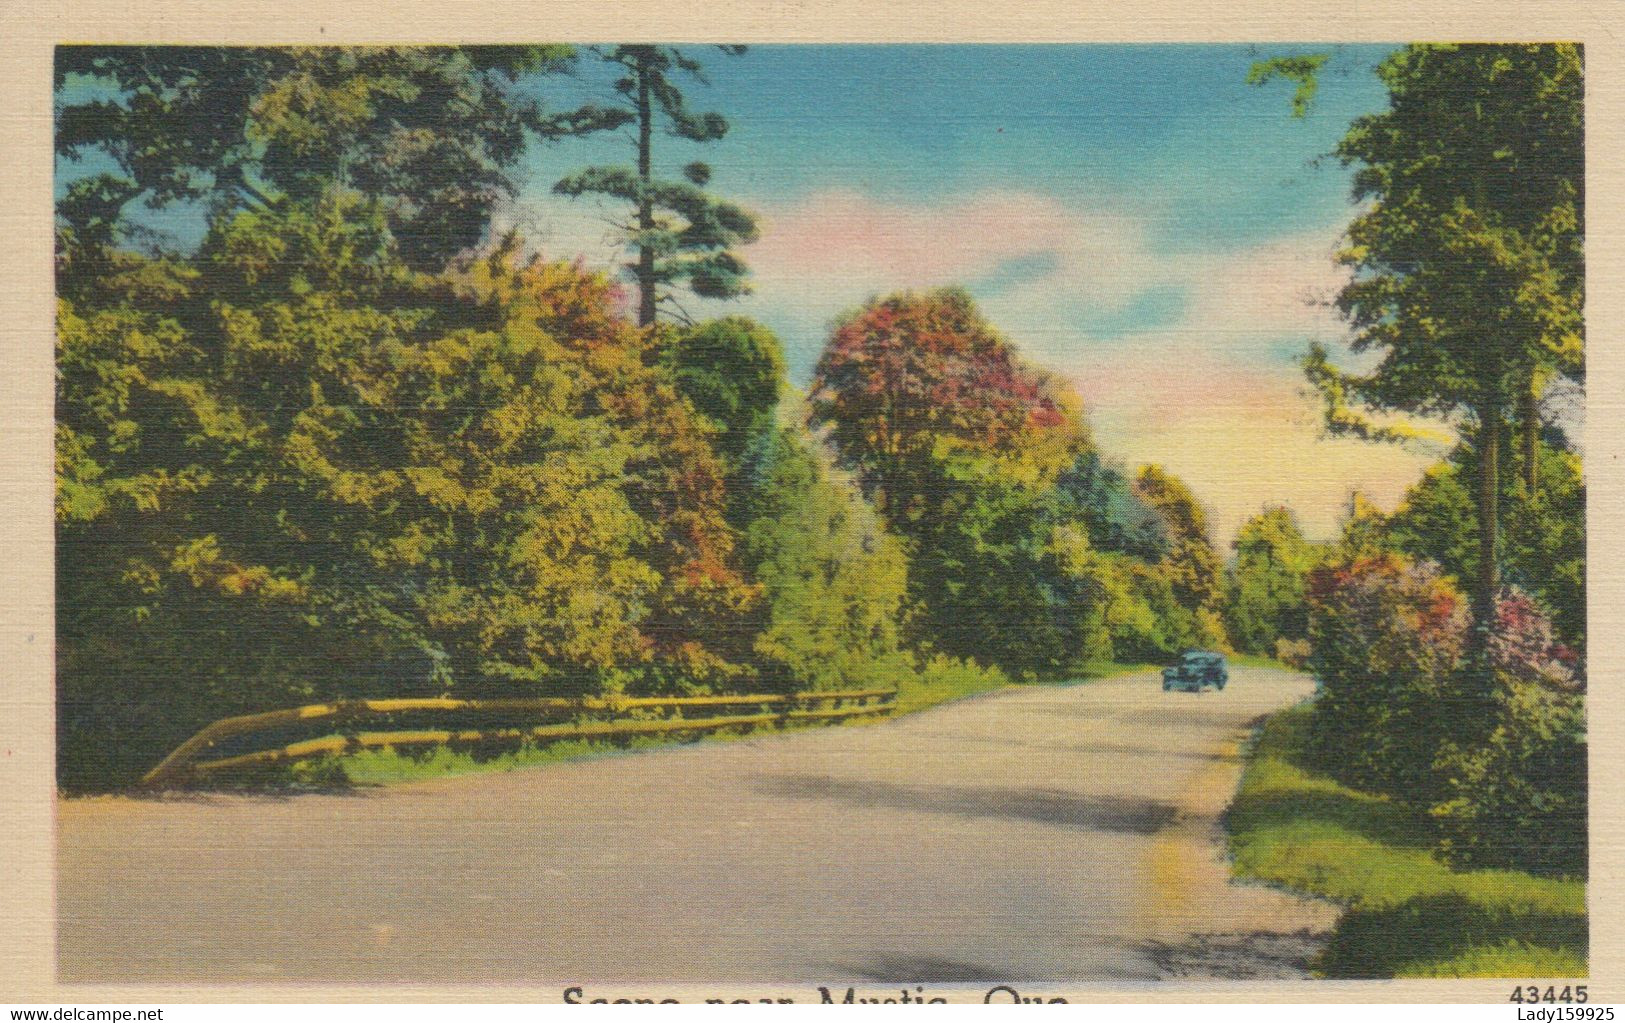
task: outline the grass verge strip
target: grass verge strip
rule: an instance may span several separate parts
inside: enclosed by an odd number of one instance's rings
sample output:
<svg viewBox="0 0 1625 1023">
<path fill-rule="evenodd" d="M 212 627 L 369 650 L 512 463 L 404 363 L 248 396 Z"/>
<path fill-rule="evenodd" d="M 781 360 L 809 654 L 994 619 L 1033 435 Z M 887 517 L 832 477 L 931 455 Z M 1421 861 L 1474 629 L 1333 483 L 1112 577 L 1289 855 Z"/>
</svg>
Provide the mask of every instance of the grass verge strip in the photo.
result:
<svg viewBox="0 0 1625 1023">
<path fill-rule="evenodd" d="M 1433 856 L 1427 822 L 1409 809 L 1384 798 L 1348 788 L 1310 766 L 1305 755 L 1311 706 L 1303 705 L 1272 716 L 1257 737 L 1236 799 L 1227 817 L 1234 874 L 1334 900 L 1347 908 L 1315 966 L 1321 975 L 1337 978 L 1436 977 L 1581 977 L 1587 973 L 1586 885 L 1580 880 L 1544 878 L 1513 870 L 1455 871 Z"/>
</svg>

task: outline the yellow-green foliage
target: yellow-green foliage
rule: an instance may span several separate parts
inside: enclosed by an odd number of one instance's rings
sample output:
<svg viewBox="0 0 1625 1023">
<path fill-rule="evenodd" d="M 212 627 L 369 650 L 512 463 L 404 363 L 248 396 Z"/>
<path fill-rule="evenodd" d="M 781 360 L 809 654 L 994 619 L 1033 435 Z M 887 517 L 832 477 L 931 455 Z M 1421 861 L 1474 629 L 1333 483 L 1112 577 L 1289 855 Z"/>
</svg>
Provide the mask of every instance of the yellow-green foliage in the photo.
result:
<svg viewBox="0 0 1625 1023">
<path fill-rule="evenodd" d="M 925 663 L 917 675 L 905 677 L 897 699 L 898 713 L 909 713 L 942 703 L 1004 688 L 1011 684 L 1009 678 L 997 668 L 984 668 L 973 661 L 955 659 L 938 654 Z"/>
<path fill-rule="evenodd" d="M 1257 654 L 1274 654 L 1280 642 L 1302 641 L 1308 633 L 1308 609 L 1305 599 L 1306 578 L 1310 570 L 1327 556 L 1324 546 L 1311 544 L 1304 537 L 1293 512 L 1284 506 L 1271 506 L 1243 524 L 1231 546 L 1237 553 L 1225 572 L 1226 594 L 1224 614 L 1229 637 L 1238 649 Z"/>
<path fill-rule="evenodd" d="M 1586 972 L 1587 934 L 1585 885 L 1580 881 L 1543 878 L 1512 870 L 1455 871 L 1432 855 L 1433 832 L 1416 812 L 1382 797 L 1352 789 L 1304 766 L 1310 709 L 1301 706 L 1274 716 L 1261 731 L 1227 821 L 1235 872 L 1238 876 L 1274 883 L 1337 901 L 1347 908 L 1317 966 L 1331 977 L 1443 976 L 1578 976 Z"/>
<path fill-rule="evenodd" d="M 1205 510 L 1185 483 L 1156 464 L 1141 467 L 1134 481 L 1134 494 L 1158 513 L 1166 530 L 1168 550 L 1156 566 L 1157 574 L 1167 581 L 1175 605 L 1159 618 L 1174 625 L 1168 630 L 1181 636 L 1180 646 L 1228 647 L 1221 615 L 1223 593 L 1221 560 L 1213 545 Z"/>
<path fill-rule="evenodd" d="M 854 484 L 832 467 L 802 426 L 789 426 L 761 435 L 746 459 L 742 483 L 745 487 L 745 558 L 764 591 L 758 610 L 756 652 L 764 663 L 763 674 L 775 688 L 829 690 L 895 686 L 912 672 L 912 657 L 899 649 L 898 622 L 906 584 L 906 564 L 899 544 L 886 530 Z"/>
</svg>

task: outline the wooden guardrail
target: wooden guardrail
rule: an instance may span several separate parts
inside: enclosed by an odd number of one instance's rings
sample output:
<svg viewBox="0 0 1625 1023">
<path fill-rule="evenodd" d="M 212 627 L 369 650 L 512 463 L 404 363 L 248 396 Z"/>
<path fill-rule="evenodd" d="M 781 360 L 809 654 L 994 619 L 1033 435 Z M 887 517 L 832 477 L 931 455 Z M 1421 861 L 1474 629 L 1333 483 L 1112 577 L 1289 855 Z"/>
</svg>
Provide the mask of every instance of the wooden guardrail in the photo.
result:
<svg viewBox="0 0 1625 1023">
<path fill-rule="evenodd" d="M 890 713 L 895 707 L 895 688 L 789 694 L 660 698 L 525 698 L 477 700 L 414 698 L 337 701 L 227 718 L 208 725 L 175 749 L 142 778 L 143 787 L 171 787 L 211 772 L 254 764 L 279 763 L 370 748 L 435 745 L 496 740 L 527 740 L 544 744 L 573 739 L 606 739 L 644 735 L 709 732 L 738 727 L 782 726 L 794 722 L 831 721 Z M 366 720 L 407 712 L 453 712 L 549 716 L 609 715 L 605 721 L 574 721 L 495 729 L 448 729 L 360 731 L 353 727 Z M 226 740 L 258 732 L 324 721 L 331 721 L 340 733 L 215 759 L 201 759 Z M 754 712 L 695 717 L 685 716 L 691 710 L 718 710 L 726 708 L 750 709 Z M 663 717 L 627 717 L 638 711 L 665 712 Z"/>
</svg>

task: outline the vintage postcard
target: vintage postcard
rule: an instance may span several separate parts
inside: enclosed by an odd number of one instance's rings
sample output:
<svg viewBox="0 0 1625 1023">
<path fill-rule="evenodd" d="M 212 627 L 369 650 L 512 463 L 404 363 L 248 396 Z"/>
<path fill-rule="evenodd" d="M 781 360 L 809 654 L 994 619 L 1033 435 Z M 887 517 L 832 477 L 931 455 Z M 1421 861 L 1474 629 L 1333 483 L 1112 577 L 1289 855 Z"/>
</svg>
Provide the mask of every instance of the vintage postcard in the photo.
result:
<svg viewBox="0 0 1625 1023">
<path fill-rule="evenodd" d="M 569 11 L 527 22 L 448 4 L 421 21 L 374 11 L 165 21 L 158 3 L 123 26 L 93 4 L 27 22 L 6 78 L 32 112 L 14 132 L 34 169 L 7 276 L 20 282 L 6 400 L 16 491 L 6 750 L 18 929 L 0 995 L 73 1001 L 463 1000 L 831 1003 L 1440 1000 L 1585 1007 L 1625 998 L 1607 882 L 1621 867 L 1606 742 L 1617 677 L 1617 465 L 1618 333 L 1606 330 L 1619 179 L 1595 147 L 1620 78 L 1598 16 L 1461 3 L 1430 21 L 1231 22 L 1149 8 L 1139 28 L 1065 16 L 988 28 L 963 4 L 942 38 L 922 37 L 899 5 L 866 35 L 844 8 L 790 15 L 769 5 L 637 19 Z"/>
</svg>

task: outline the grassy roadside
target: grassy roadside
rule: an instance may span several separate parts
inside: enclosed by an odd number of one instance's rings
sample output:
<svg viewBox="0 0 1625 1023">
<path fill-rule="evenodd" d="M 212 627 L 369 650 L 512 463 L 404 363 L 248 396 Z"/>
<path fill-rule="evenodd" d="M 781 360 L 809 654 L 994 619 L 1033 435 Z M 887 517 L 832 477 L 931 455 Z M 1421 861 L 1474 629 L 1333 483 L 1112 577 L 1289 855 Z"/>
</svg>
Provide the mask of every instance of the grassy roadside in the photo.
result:
<svg viewBox="0 0 1625 1023">
<path fill-rule="evenodd" d="M 729 741 L 765 734 L 759 731 L 728 730 L 695 737 L 651 736 L 616 742 L 565 741 L 539 747 L 527 744 L 514 749 L 483 752 L 436 747 L 417 754 L 378 748 L 294 765 L 258 776 L 225 781 L 225 786 L 329 788 L 346 785 L 385 785 L 459 775 L 522 770 L 586 757 L 625 754 L 689 743 Z M 1061 677 L 1016 685 L 1000 673 L 949 662 L 938 664 L 900 685 L 896 713 L 885 718 L 857 719 L 848 725 L 871 725 L 965 698 L 1024 685 L 1073 685 L 1146 670 L 1157 670 L 1158 665 L 1092 661 Z"/>
<path fill-rule="evenodd" d="M 1298 670 L 1272 657 L 1262 655 L 1239 653 L 1226 654 L 1228 663 L 1232 667 L 1261 668 L 1277 670 L 1293 671 Z"/>
<path fill-rule="evenodd" d="M 1032 686 L 1071 686 L 1138 672 L 1160 670 L 1160 665 L 1091 660 L 1061 675 L 1032 682 L 1012 682 L 1003 674 L 949 662 L 938 662 L 930 666 L 918 676 L 900 684 L 895 717 L 965 698 L 1004 689 Z"/>
<path fill-rule="evenodd" d="M 1424 820 L 1386 799 L 1348 788 L 1303 766 L 1310 707 L 1300 706 L 1274 715 L 1259 733 L 1227 820 L 1234 874 L 1329 898 L 1348 907 L 1316 965 L 1322 975 L 1335 978 L 1429 977 L 1579 977 L 1587 974 L 1586 891 L 1582 881 L 1549 879 L 1509 870 L 1456 871 L 1432 857 Z"/>
</svg>

